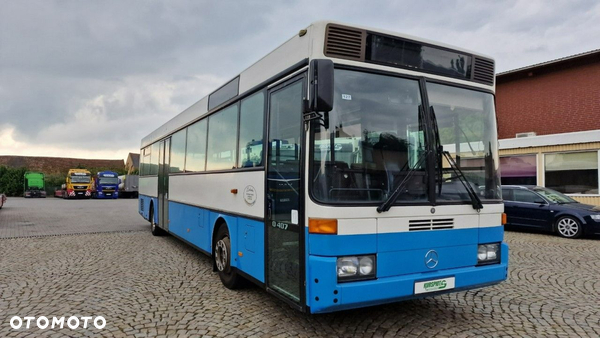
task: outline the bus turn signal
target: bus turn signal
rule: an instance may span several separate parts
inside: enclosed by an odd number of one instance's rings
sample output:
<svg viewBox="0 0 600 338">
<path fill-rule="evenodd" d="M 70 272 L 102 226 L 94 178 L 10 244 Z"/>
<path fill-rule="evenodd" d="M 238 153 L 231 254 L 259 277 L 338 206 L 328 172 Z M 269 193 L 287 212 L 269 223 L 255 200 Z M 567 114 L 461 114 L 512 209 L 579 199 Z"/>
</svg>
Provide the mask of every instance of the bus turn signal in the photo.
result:
<svg viewBox="0 0 600 338">
<path fill-rule="evenodd" d="M 337 234 L 337 219 L 309 219 L 309 233 L 320 234 Z"/>
</svg>

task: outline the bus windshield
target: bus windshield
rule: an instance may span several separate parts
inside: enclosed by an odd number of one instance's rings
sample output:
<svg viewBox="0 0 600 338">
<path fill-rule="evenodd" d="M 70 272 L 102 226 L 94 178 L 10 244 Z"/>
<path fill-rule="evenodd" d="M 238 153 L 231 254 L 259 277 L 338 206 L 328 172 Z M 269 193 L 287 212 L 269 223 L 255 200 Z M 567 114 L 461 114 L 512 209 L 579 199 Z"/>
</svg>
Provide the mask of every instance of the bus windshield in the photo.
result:
<svg viewBox="0 0 600 338">
<path fill-rule="evenodd" d="M 399 196 L 398 201 L 422 202 L 427 200 L 427 190 L 424 161 L 418 161 L 425 152 L 424 123 L 420 111 L 422 103 L 418 80 L 336 69 L 335 74 L 335 91 L 334 108 L 329 114 L 327 123 L 314 126 L 313 165 L 312 191 L 315 198 L 324 202 L 379 202 L 385 200 L 399 182 L 403 180 L 411 169 L 415 170 L 405 192 Z"/>
<path fill-rule="evenodd" d="M 493 95 L 489 93 L 432 83 L 427 83 L 427 92 L 429 101 L 439 133 L 440 142 L 444 150 L 449 153 L 464 176 L 481 199 L 496 200 L 500 199 L 500 181 L 498 171 L 499 164 L 496 121 Z M 441 181 L 436 188 L 437 192 L 436 201 L 471 201 L 468 193 L 447 161 L 442 161 Z"/>
<path fill-rule="evenodd" d="M 435 112 L 441 144 L 455 159 L 457 164 L 482 200 L 499 198 L 499 189 L 496 129 L 493 101 L 493 95 L 480 92 L 431 83 L 427 83 L 427 92 L 432 110 L 424 108 L 418 80 L 348 70 L 336 69 L 334 108 L 323 121 L 312 123 L 312 173 L 310 186 L 313 198 L 324 203 L 375 203 L 385 201 L 406 178 L 395 204 L 424 203 L 435 197 L 440 202 L 449 201 L 471 202 L 468 192 L 441 156 L 436 156 L 439 165 L 425 161 L 429 141 L 426 132 L 428 123 L 425 115 Z M 440 174 L 436 179 L 436 197 L 428 196 L 428 166 L 434 166 Z"/>
</svg>

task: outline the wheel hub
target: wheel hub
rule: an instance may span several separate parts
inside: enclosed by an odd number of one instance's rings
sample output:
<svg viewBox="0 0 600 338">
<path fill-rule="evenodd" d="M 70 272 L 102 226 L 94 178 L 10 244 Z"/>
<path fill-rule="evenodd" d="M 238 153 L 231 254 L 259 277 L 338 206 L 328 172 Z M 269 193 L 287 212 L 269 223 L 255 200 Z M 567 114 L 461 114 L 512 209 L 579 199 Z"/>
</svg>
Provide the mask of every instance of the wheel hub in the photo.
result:
<svg viewBox="0 0 600 338">
<path fill-rule="evenodd" d="M 226 246 L 223 240 L 219 240 L 216 245 L 215 252 L 215 261 L 218 271 L 224 271 L 227 265 L 228 254 Z"/>
<path fill-rule="evenodd" d="M 579 227 L 577 223 L 573 220 L 569 219 L 563 219 L 558 223 L 559 232 L 566 237 L 571 237 L 575 236 L 579 229 L 578 230 Z"/>
</svg>

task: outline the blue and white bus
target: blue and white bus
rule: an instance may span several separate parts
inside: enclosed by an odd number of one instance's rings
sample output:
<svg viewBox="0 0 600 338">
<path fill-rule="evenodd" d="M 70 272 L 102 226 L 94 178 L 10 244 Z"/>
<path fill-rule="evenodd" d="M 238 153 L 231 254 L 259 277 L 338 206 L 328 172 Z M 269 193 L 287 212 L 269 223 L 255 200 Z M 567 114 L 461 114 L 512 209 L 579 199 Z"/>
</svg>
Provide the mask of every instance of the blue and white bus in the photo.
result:
<svg viewBox="0 0 600 338">
<path fill-rule="evenodd" d="M 503 209 L 498 171 L 498 147 L 494 97 L 494 59 L 473 52 L 388 31 L 328 22 L 315 22 L 219 88 L 148 135 L 141 142 L 141 171 L 139 193 L 139 213 L 150 222 L 153 235 L 169 233 L 212 257 L 214 270 L 227 288 L 235 288 L 250 280 L 301 311 L 323 313 L 493 285 L 507 279 L 508 247 L 503 241 Z"/>
</svg>

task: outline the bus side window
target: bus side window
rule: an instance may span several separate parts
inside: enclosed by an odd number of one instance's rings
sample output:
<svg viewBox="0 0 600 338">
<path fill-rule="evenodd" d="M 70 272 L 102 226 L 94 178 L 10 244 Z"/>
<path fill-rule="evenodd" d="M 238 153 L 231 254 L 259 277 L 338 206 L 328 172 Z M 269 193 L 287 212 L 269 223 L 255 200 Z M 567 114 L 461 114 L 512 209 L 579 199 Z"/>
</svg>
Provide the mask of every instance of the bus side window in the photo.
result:
<svg viewBox="0 0 600 338">
<path fill-rule="evenodd" d="M 239 153 L 237 163 L 238 168 L 258 167 L 263 165 L 263 142 L 264 116 L 264 92 L 259 92 L 245 99 L 241 102 L 240 117 Z"/>
</svg>

